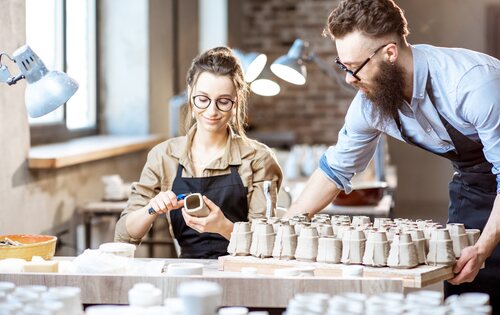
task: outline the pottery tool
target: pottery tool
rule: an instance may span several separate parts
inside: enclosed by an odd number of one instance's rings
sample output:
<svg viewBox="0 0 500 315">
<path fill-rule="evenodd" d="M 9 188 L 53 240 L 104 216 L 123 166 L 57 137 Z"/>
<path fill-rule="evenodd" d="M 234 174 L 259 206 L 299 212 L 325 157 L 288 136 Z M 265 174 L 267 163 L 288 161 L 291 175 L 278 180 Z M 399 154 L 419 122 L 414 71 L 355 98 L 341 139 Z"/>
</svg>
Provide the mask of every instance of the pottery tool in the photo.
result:
<svg viewBox="0 0 500 315">
<path fill-rule="evenodd" d="M 266 199 L 266 218 L 270 218 L 272 215 L 272 202 L 270 192 L 272 182 L 270 181 L 264 181 L 263 185 L 265 197 Z"/>
<path fill-rule="evenodd" d="M 187 193 L 183 194 L 180 194 L 176 195 L 176 197 L 179 202 L 179 200 L 183 200 L 191 193 Z M 156 214 L 156 212 L 151 206 L 148 210 L 148 214 L 152 215 Z"/>
</svg>

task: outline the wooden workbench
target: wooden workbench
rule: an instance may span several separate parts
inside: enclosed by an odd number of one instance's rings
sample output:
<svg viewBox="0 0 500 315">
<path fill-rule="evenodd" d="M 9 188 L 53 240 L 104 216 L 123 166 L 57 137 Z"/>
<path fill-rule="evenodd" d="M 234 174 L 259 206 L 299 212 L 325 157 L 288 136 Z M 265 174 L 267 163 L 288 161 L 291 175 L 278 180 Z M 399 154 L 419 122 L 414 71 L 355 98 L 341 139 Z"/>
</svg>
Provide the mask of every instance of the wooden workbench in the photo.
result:
<svg viewBox="0 0 500 315">
<path fill-rule="evenodd" d="M 244 275 L 239 272 L 222 271 L 218 270 L 218 260 L 211 260 L 165 259 L 165 263 L 194 262 L 203 263 L 205 266 L 203 276 L 172 276 L 164 274 L 156 276 L 102 275 L 66 274 L 32 273 L 6 273 L 0 274 L 0 281 L 8 281 L 13 282 L 17 285 L 43 285 L 51 287 L 56 286 L 74 286 L 82 288 L 82 303 L 87 304 L 128 304 L 127 292 L 135 283 L 144 282 L 150 282 L 163 291 L 163 298 L 176 296 L 177 286 L 184 281 L 203 280 L 217 282 L 223 287 L 222 306 L 244 306 L 251 307 L 284 308 L 288 302 L 295 294 L 303 292 L 320 292 L 332 295 L 347 292 L 358 292 L 370 295 L 385 292 L 403 292 L 403 283 L 402 279 L 376 278 L 351 278 L 314 276 L 316 277 L 277 277 L 269 275 L 256 275 L 250 276 Z"/>
</svg>

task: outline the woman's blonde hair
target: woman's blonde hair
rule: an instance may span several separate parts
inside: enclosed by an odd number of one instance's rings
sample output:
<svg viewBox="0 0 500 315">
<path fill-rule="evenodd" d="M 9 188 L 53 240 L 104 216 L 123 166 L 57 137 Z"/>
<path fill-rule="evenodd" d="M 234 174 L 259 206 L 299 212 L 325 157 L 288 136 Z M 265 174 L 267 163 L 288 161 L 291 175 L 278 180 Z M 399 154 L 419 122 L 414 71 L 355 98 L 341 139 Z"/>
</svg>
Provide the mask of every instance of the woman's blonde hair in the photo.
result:
<svg viewBox="0 0 500 315">
<path fill-rule="evenodd" d="M 202 53 L 193 60 L 187 74 L 186 80 L 188 88 L 188 104 L 185 125 L 187 131 L 195 124 L 193 116 L 192 92 L 201 73 L 206 72 L 222 76 L 230 76 L 237 93 L 236 108 L 236 113 L 231 120 L 229 124 L 232 129 L 244 139 L 246 139 L 245 130 L 247 115 L 247 103 L 249 92 L 248 86 L 244 79 L 243 71 L 240 61 L 235 56 L 230 48 L 226 47 L 217 47 L 208 50 Z"/>
</svg>

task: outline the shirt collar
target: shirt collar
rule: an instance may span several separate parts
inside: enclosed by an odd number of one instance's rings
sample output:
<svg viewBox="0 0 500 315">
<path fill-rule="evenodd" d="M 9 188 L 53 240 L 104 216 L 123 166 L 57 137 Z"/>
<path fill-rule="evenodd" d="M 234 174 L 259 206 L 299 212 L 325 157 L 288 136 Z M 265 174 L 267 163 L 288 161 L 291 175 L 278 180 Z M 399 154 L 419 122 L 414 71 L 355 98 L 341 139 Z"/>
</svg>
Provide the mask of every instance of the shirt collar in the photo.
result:
<svg viewBox="0 0 500 315">
<path fill-rule="evenodd" d="M 413 92 L 412 99 L 418 99 L 420 100 L 425 99 L 427 81 L 428 79 L 428 62 L 425 53 L 420 50 L 414 46 L 410 45 L 412 51 L 413 59 Z M 414 103 L 412 100 L 412 107 L 414 107 Z"/>
</svg>

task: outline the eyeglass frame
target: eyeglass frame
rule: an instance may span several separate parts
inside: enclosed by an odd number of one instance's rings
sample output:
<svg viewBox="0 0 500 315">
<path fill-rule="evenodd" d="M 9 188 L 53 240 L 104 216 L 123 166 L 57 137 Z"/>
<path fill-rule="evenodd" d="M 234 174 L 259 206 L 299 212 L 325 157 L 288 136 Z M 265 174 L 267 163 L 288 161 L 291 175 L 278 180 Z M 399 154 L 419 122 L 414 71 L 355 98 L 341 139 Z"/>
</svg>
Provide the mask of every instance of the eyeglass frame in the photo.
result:
<svg viewBox="0 0 500 315">
<path fill-rule="evenodd" d="M 398 44 L 395 42 L 390 42 L 379 47 L 354 71 L 349 69 L 346 65 L 341 62 L 339 57 L 337 56 L 335 59 L 335 63 L 344 71 L 359 81 L 361 81 L 361 80 L 357 75 L 366 64 L 383 48 L 390 44 Z"/>
<path fill-rule="evenodd" d="M 216 99 L 215 100 L 215 105 L 218 110 L 222 112 L 227 112 L 231 111 L 236 101 L 226 97 L 221 97 Z M 212 99 L 209 97 L 205 95 L 200 94 L 192 97 L 192 101 L 194 106 L 199 109 L 205 109 L 209 108 L 212 103 Z M 195 99 L 198 97 L 204 97 L 208 99 L 209 101 L 207 106 L 205 107 L 201 107 L 197 105 Z M 228 110 L 224 110 L 219 107 L 219 103 L 217 102 L 221 99 L 223 99 L 228 101 L 231 102 L 231 106 Z"/>
</svg>

